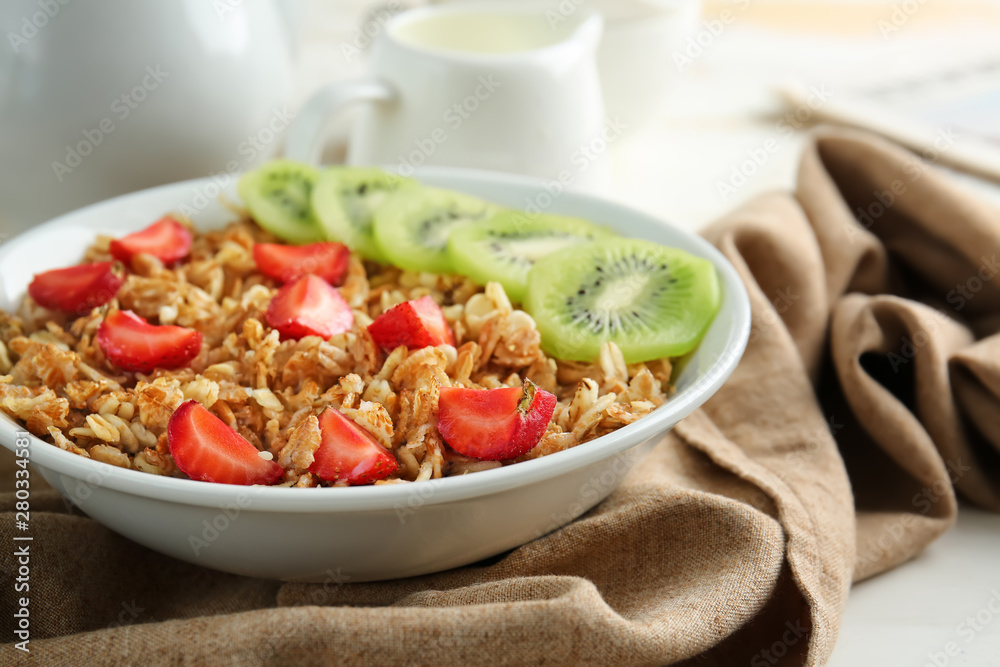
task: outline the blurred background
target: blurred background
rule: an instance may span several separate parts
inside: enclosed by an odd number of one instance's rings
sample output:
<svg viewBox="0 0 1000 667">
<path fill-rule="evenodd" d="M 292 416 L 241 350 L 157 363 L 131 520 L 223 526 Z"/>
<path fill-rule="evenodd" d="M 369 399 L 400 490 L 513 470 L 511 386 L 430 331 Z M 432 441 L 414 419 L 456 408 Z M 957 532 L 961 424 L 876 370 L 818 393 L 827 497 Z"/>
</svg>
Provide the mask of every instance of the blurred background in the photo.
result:
<svg viewBox="0 0 1000 667">
<path fill-rule="evenodd" d="M 569 4 L 600 10 L 605 16 L 605 40 L 598 55 L 606 98 L 638 86 L 647 90 L 647 97 L 626 101 L 639 109 L 625 136 L 611 144 L 612 184 L 605 194 L 684 226 L 700 227 L 765 189 L 791 185 L 800 147 L 810 127 L 843 118 L 841 108 L 866 107 L 852 119 L 913 137 L 918 150 L 933 141 L 937 131 L 950 126 L 959 135 L 973 165 L 962 160 L 962 168 L 983 167 L 991 179 L 1000 175 L 1000 84 L 1000 2 L 992 0 L 568 0 L 538 0 L 534 4 L 550 7 Z M 319 80 L 364 76 L 365 59 L 347 59 L 341 48 L 358 38 L 358 28 L 389 3 L 348 1 L 336 3 L 313 1 L 310 12 L 345 19 L 308 22 L 295 99 L 304 100 Z M 776 148 L 752 170 L 742 163 L 772 139 Z M 780 90 L 797 84 L 806 90 L 805 99 L 790 101 Z"/>
<path fill-rule="evenodd" d="M 690 228 L 697 228 L 763 190 L 791 184 L 798 151 L 808 130 L 819 122 L 842 121 L 872 126 L 923 150 L 944 132 L 954 143 L 934 161 L 996 178 L 1000 173 L 1000 3 L 990 0 L 529 0 L 523 3 L 545 11 L 552 27 L 595 12 L 604 16 L 604 34 L 596 55 L 607 116 L 618 121 L 603 156 L 601 181 L 578 184 Z M 429 2 L 417 0 L 224 0 L 163 3 L 110 0 L 89 4 L 58 0 L 7 0 L 0 12 L 0 25 L 8 47 L 0 50 L 0 233 L 8 235 L 77 207 L 115 195 L 164 183 L 220 173 L 220 183 L 282 150 L 288 127 L 306 100 L 324 85 L 368 76 L 372 51 L 393 16 Z M 324 160 L 344 161 L 349 131 L 358 111 L 333 118 Z M 992 193 L 979 180 L 969 185 Z"/>
<path fill-rule="evenodd" d="M 811 129 L 824 122 L 866 127 L 901 142 L 941 167 L 954 171 L 965 187 L 1000 201 L 995 183 L 1000 181 L 1000 0 L 528 0 L 556 32 L 595 13 L 604 19 L 604 35 L 588 58 L 598 74 L 608 130 L 592 149 L 602 168 L 575 183 L 689 229 L 698 229 L 764 190 L 793 186 L 798 154 Z M 373 54 L 395 16 L 428 3 L 415 0 L 175 0 L 169 3 L 149 0 L 4 0 L 0 17 L 0 241 L 62 213 L 116 195 L 173 181 L 212 176 L 221 188 L 231 186 L 238 173 L 281 153 L 306 101 L 329 84 L 370 77 Z M 954 529 L 915 563 L 861 585 L 852 594 L 834 664 L 922 664 L 927 651 L 954 636 L 955 627 L 1000 578 L 984 562 L 996 524 L 970 510 Z M 331 118 L 322 150 L 324 162 L 351 158 L 351 136 L 366 111 L 356 108 Z M 997 664 L 984 638 L 955 664 Z M 457 166 L 480 166 L 475 148 L 469 146 Z M 564 130 L 556 124 L 535 128 L 542 136 Z M 447 140 L 460 146 L 464 136 L 458 129 Z"/>
</svg>

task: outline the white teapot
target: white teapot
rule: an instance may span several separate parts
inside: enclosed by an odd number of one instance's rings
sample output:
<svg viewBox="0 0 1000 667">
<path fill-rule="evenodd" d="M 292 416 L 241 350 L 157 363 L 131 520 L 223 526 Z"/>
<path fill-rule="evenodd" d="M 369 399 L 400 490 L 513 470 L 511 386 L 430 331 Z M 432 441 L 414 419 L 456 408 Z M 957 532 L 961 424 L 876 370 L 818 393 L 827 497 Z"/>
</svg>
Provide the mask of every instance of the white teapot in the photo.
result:
<svg viewBox="0 0 1000 667">
<path fill-rule="evenodd" d="M 66 211 L 125 192 L 214 173 L 244 170 L 270 156 L 280 146 L 279 136 L 292 119 L 287 104 L 291 88 L 294 4 L 269 0 L 103 0 L 94 3 L 64 0 L 4 0 L 0 11 L 0 115 L 0 233 L 8 235 Z"/>
</svg>

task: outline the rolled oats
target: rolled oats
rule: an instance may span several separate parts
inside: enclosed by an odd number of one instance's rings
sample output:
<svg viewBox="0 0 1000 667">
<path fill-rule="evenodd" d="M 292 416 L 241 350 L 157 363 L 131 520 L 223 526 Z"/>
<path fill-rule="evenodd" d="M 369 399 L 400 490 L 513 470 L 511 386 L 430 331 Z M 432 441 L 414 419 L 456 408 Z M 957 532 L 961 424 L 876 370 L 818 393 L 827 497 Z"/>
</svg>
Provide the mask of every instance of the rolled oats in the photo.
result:
<svg viewBox="0 0 1000 667">
<path fill-rule="evenodd" d="M 560 452 L 638 420 L 663 403 L 670 390 L 671 365 L 669 359 L 627 366 L 618 347 L 606 343 L 596 363 L 561 362 L 544 355 L 535 321 L 512 303 L 498 282 L 481 287 L 463 277 L 415 273 L 368 263 L 353 254 L 341 292 L 355 313 L 355 328 L 326 341 L 315 337 L 281 341 L 278 332 L 264 326 L 266 310 L 279 285 L 255 270 L 253 243 L 276 240 L 245 219 L 218 231 L 195 233 L 189 260 L 169 268 L 150 255 L 137 255 L 125 282 L 110 307 L 132 310 L 154 323 L 193 327 L 202 332 L 206 346 L 188 367 L 148 374 L 124 373 L 109 365 L 94 339 L 106 311 L 98 308 L 71 321 L 25 298 L 16 316 L 0 312 L 0 409 L 66 451 L 114 465 L 159 475 L 180 475 L 170 455 L 167 428 L 172 413 L 185 400 L 196 400 L 285 468 L 284 486 L 313 487 L 322 483 L 308 471 L 321 440 L 317 416 L 327 407 L 339 409 L 395 454 L 400 468 L 385 484 L 467 474 L 500 467 L 503 462 L 470 460 L 449 449 L 437 432 L 437 404 L 441 387 L 456 386 L 478 389 L 519 386 L 526 377 L 559 398 L 553 418 L 539 444 L 518 461 Z M 428 294 L 440 305 L 455 335 L 456 344 L 410 351 L 402 347 L 383 354 L 365 328 L 377 316 L 398 303 Z M 109 261 L 108 239 L 102 237 L 84 253 L 87 261 Z"/>
</svg>

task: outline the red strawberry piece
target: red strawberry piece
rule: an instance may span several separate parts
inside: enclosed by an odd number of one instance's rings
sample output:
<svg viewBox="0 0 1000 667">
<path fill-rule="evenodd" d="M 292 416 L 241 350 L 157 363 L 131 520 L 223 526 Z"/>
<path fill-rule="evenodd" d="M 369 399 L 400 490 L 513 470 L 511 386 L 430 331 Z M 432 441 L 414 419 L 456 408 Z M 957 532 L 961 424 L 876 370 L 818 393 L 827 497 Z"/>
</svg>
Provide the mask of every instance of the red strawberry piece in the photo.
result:
<svg viewBox="0 0 1000 667">
<path fill-rule="evenodd" d="M 314 274 L 333 285 L 341 285 L 348 269 L 350 253 L 348 247 L 340 243 L 324 242 L 300 246 L 292 246 L 280 244 L 259 243 L 254 245 L 253 255 L 258 268 L 263 274 L 283 283 L 291 282 L 306 274 Z"/>
<path fill-rule="evenodd" d="M 525 454 L 537 445 L 551 420 L 557 402 L 555 395 L 537 388 L 532 382 L 525 380 L 523 387 L 501 388 L 485 390 L 441 386 L 438 407 L 438 429 L 447 444 L 461 454 L 483 460 L 509 460 Z"/>
<path fill-rule="evenodd" d="M 354 323 L 354 316 L 349 305 L 336 289 L 322 279 L 314 275 L 305 275 L 282 287 L 271 301 L 266 314 L 266 321 L 273 328 L 278 330 L 283 340 L 293 339 L 297 340 L 307 336 L 318 336 L 325 339 L 350 330 Z"/>
<path fill-rule="evenodd" d="M 177 262 L 188 255 L 192 242 L 192 235 L 188 229 L 173 218 L 165 217 L 141 231 L 130 234 L 120 239 L 113 240 L 109 245 L 112 256 L 128 264 L 136 254 L 145 253 L 156 257 L 166 264 Z"/>
<path fill-rule="evenodd" d="M 174 412 L 168 423 L 168 441 L 170 452 L 179 469 L 192 479 L 203 481 L 238 485 L 273 484 L 283 477 L 283 469 L 275 461 L 262 459 L 253 445 L 196 401 L 190 400 L 180 405 Z"/>
<path fill-rule="evenodd" d="M 369 433 L 335 408 L 327 408 L 319 417 L 321 443 L 314 455 L 314 460 L 308 470 L 323 480 L 331 482 L 342 481 L 352 485 L 366 485 L 387 477 L 395 472 L 398 466 L 395 456 Z"/>
<path fill-rule="evenodd" d="M 449 344 L 454 345 L 454 338 L 441 310 L 429 295 L 419 299 L 405 302 L 397 305 L 378 316 L 368 328 L 373 339 L 384 351 L 389 352 L 402 344 L 412 349 Z"/>
<path fill-rule="evenodd" d="M 38 304 L 46 308 L 78 313 L 86 313 L 109 302 L 116 294 L 124 281 L 124 269 L 119 263 L 101 262 L 47 271 L 36 275 L 28 287 L 28 293 Z"/>
<path fill-rule="evenodd" d="M 131 311 L 115 311 L 106 317 L 98 329 L 96 340 L 109 360 L 123 370 L 148 373 L 157 368 L 171 369 L 185 365 L 197 356 L 201 350 L 202 334 L 197 331 L 178 326 L 166 325 L 152 325 Z"/>
</svg>

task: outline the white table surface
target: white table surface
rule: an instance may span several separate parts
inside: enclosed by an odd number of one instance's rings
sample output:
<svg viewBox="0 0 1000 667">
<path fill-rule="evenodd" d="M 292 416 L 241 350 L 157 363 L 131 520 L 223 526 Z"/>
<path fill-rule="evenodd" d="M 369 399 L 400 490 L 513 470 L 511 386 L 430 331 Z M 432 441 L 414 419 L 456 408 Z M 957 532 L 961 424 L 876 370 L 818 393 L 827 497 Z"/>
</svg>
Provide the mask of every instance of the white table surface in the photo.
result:
<svg viewBox="0 0 1000 667">
<path fill-rule="evenodd" d="M 690 68 L 688 78 L 679 83 L 661 120 L 620 141 L 612 150 L 614 177 L 610 197 L 696 230 L 761 191 L 791 187 L 804 133 L 780 138 L 776 124 L 783 110 L 771 91 L 774 84 L 799 75 L 814 80 L 833 79 L 855 66 L 919 67 L 940 55 L 995 44 L 1000 24 L 1000 3 L 945 0 L 914 0 L 920 7 L 902 29 L 883 40 L 876 23 L 892 13 L 894 1 L 834 2 L 752 0 L 740 16 Z M 911 563 L 856 586 L 849 598 L 838 645 L 829 664 L 835 667 L 888 666 L 1000 665 L 1000 517 L 967 507 L 962 509 L 957 525 Z M 314 0 L 310 8 L 312 16 L 305 38 L 299 92 L 302 98 L 319 82 L 363 75 L 364 62 L 346 63 L 337 48 L 350 34 L 367 3 L 352 0 L 333 7 Z M 722 197 L 717 186 L 751 150 L 772 137 L 779 138 L 779 149 L 734 195 Z M 707 1 L 706 14 L 720 11 L 727 3 Z M 1000 199 L 1000 189 L 989 194 Z"/>
</svg>

